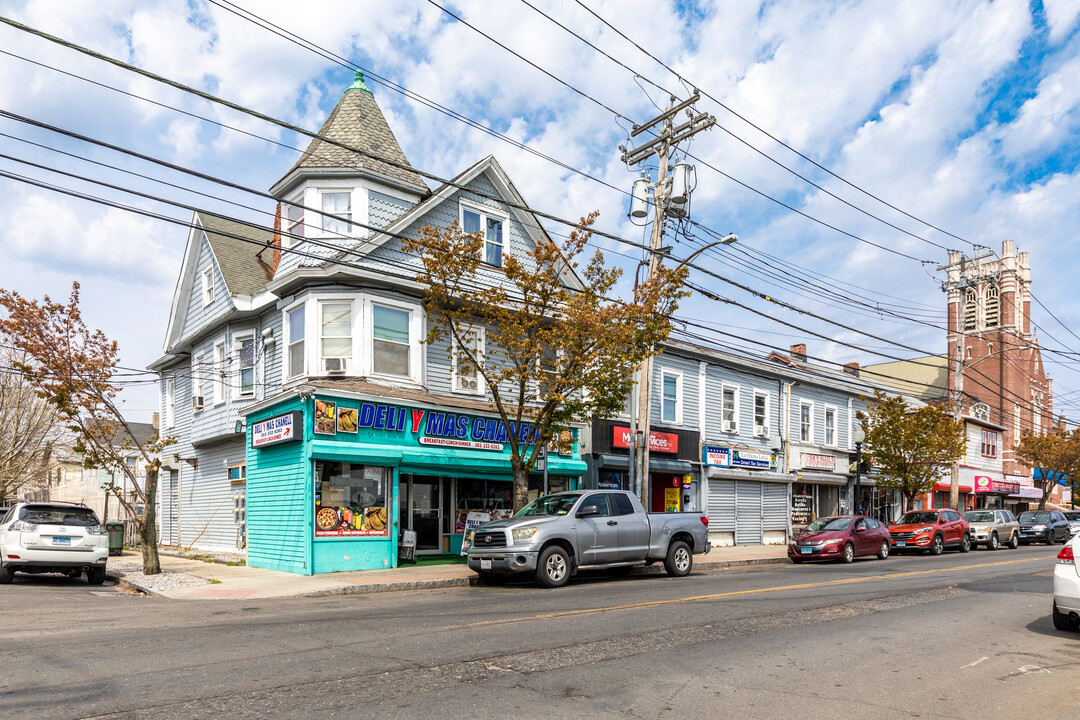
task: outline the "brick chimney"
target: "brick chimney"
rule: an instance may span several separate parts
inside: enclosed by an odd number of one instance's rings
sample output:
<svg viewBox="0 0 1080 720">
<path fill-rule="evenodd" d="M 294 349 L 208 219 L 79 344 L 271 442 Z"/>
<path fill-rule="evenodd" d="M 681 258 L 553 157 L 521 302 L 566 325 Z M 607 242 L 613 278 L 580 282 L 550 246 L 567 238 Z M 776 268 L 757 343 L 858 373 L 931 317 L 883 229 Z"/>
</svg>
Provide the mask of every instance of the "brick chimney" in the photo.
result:
<svg viewBox="0 0 1080 720">
<path fill-rule="evenodd" d="M 275 274 L 281 259 L 281 203 L 277 202 L 273 230 L 273 238 L 272 243 L 274 248 L 271 269 L 272 274 Z"/>
<path fill-rule="evenodd" d="M 160 429 L 160 416 L 158 412 L 153 412 L 152 417 L 152 426 L 156 429 Z"/>
<path fill-rule="evenodd" d="M 843 367 L 843 372 L 851 375 L 857 378 L 859 375 L 860 367 L 858 362 L 853 361 L 853 362 L 846 363 Z"/>
<path fill-rule="evenodd" d="M 796 344 L 790 346 L 790 355 L 792 359 L 797 361 L 806 362 L 807 359 L 806 355 L 807 349 L 805 344 Z"/>
</svg>

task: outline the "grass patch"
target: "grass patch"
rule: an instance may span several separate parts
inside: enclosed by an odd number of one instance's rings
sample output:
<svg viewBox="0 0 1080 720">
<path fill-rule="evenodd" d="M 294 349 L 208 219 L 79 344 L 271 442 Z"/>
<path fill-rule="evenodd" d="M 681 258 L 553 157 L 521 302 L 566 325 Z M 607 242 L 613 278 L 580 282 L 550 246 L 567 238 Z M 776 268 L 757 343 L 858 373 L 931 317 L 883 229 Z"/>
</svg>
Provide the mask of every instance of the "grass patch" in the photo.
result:
<svg viewBox="0 0 1080 720">
<path fill-rule="evenodd" d="M 418 567 L 426 566 L 445 565 L 463 565 L 467 563 L 466 557 L 458 555 L 436 555 L 434 556 L 418 556 L 415 564 L 407 563 L 402 563 L 401 567 L 407 567 L 411 565 Z"/>
<path fill-rule="evenodd" d="M 221 584 L 221 581 L 217 579 L 211 579 L 207 582 L 209 582 L 209 584 Z"/>
</svg>

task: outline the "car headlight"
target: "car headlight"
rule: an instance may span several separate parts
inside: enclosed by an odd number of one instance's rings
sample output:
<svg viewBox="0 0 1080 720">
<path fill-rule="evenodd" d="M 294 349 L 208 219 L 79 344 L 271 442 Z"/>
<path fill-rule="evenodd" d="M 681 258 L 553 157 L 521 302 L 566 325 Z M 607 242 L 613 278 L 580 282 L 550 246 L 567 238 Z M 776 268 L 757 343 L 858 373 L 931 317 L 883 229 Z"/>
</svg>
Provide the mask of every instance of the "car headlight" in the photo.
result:
<svg viewBox="0 0 1080 720">
<path fill-rule="evenodd" d="M 1030 529 L 1037 532 L 1046 530 L 1046 526 L 1044 525 L 1035 525 Z"/>
<path fill-rule="evenodd" d="M 823 545 L 829 545 L 836 544 L 842 542 L 842 540 L 840 539 L 830 539 L 825 541 L 824 540 Z"/>
<path fill-rule="evenodd" d="M 528 540 L 534 537 L 537 531 L 537 527 L 527 527 L 525 528 L 517 528 L 512 530 L 513 541 Z"/>
<path fill-rule="evenodd" d="M 971 529 L 975 532 L 986 532 L 988 531 L 988 527 L 986 526 L 973 526 Z"/>
<path fill-rule="evenodd" d="M 914 531 L 914 534 L 919 534 L 931 532 L 934 529 L 931 527 L 925 527 Z"/>
</svg>

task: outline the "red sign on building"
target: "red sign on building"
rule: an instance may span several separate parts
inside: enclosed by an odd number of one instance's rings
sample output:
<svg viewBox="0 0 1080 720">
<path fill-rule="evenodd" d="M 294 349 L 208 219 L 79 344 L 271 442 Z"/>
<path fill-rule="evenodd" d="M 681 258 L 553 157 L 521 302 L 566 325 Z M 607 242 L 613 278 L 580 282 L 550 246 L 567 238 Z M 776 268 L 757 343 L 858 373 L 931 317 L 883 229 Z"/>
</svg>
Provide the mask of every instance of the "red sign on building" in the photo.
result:
<svg viewBox="0 0 1080 720">
<path fill-rule="evenodd" d="M 678 434 L 653 431 L 650 434 L 650 442 L 649 446 L 650 452 L 656 452 L 676 454 L 678 450 Z M 617 426 L 613 428 L 613 447 L 624 448 L 630 448 L 630 428 Z"/>
</svg>

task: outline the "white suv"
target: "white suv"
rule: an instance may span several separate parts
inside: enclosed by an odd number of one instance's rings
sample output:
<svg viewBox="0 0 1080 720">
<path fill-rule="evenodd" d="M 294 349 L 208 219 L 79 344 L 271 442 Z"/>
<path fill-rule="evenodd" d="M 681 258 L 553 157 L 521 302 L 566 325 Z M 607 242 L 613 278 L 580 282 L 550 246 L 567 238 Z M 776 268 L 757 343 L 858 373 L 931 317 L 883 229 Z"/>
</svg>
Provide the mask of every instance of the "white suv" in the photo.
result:
<svg viewBox="0 0 1080 720">
<path fill-rule="evenodd" d="M 1075 555 L 1080 548 L 1080 535 L 1074 537 L 1059 552 L 1054 570 L 1053 585 L 1054 596 L 1053 609 L 1053 622 L 1056 629 L 1076 631 L 1080 629 L 1080 566 Z"/>
<path fill-rule="evenodd" d="M 82 504 L 54 502 L 20 502 L 10 509 L 0 521 L 0 584 L 10 584 L 16 571 L 31 573 L 64 573 L 74 578 L 85 571 L 89 584 L 98 585 L 104 582 L 108 550 L 107 533 L 94 511 Z"/>
</svg>

